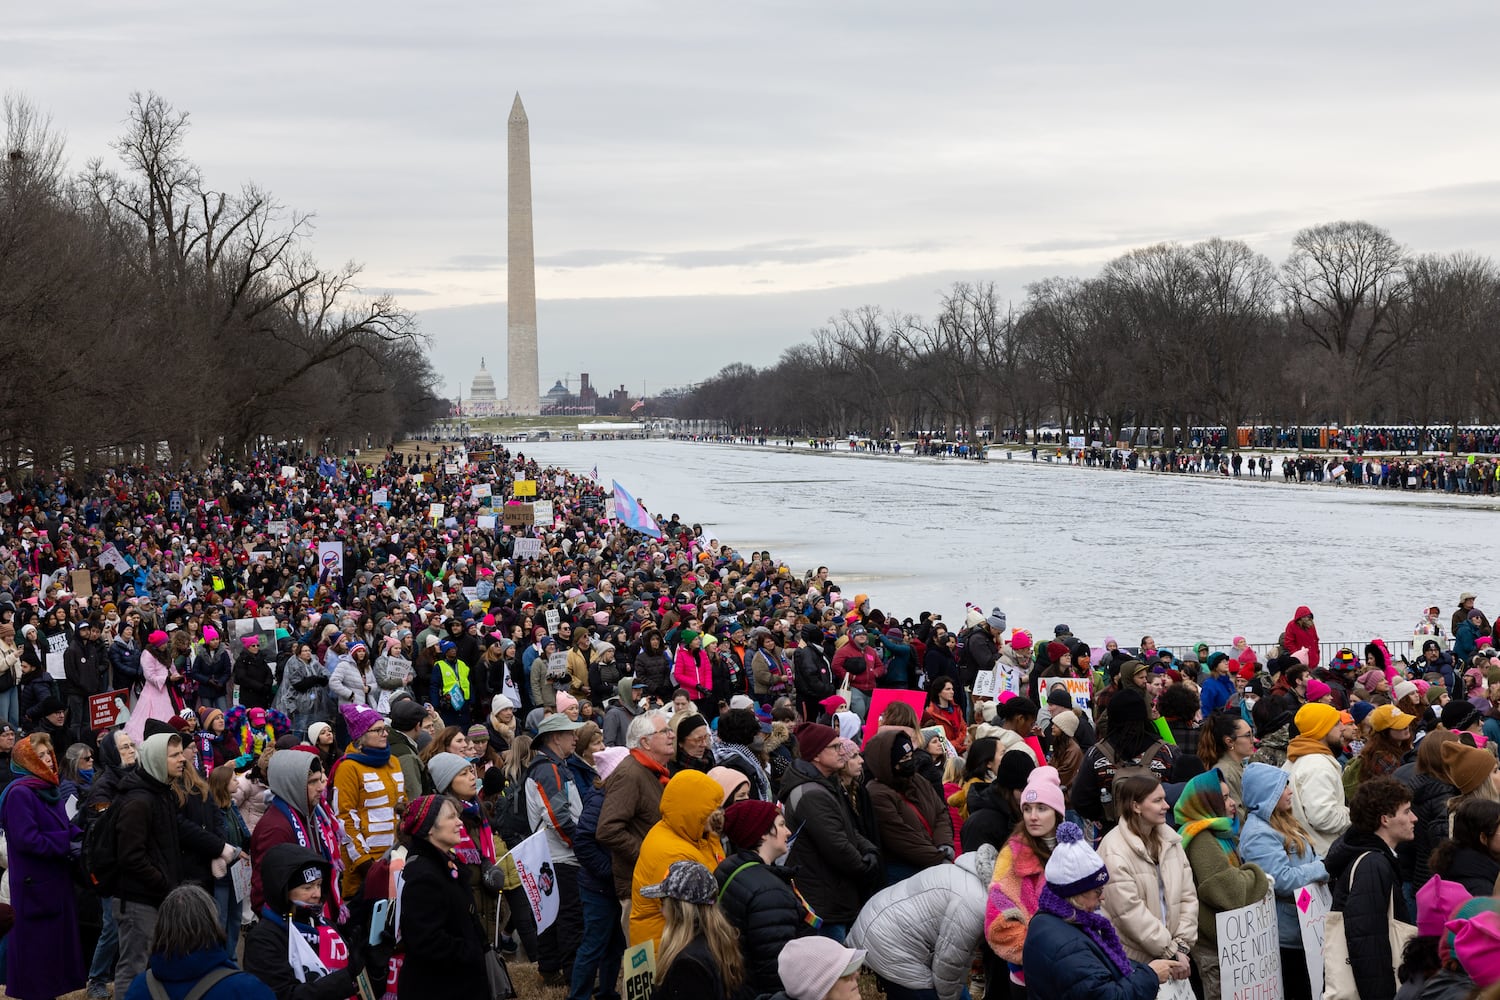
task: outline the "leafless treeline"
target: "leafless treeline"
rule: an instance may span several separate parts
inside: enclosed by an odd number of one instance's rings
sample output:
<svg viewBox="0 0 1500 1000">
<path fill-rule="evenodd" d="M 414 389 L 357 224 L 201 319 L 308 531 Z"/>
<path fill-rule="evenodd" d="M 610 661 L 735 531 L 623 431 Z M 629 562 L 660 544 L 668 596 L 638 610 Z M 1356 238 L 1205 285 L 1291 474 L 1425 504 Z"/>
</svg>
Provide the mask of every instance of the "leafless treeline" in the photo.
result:
<svg viewBox="0 0 1500 1000">
<path fill-rule="evenodd" d="M 1127 252 L 1090 278 L 1051 278 L 1030 285 L 1024 302 L 1011 307 L 989 283 L 953 285 L 932 318 L 897 314 L 869 306 L 843 312 L 765 369 L 733 364 L 675 400 L 680 415 L 721 419 L 744 431 L 836 434 L 971 428 L 1100 427 L 1114 441 L 1129 426 L 1351 425 L 1500 423 L 1500 381 L 1487 370 L 1500 308 L 1500 270 L 1489 260 L 1467 254 L 1413 255 L 1377 225 L 1342 221 L 1302 230 L 1280 268 L 1239 241 L 1215 239 L 1187 246 L 1163 243 Z"/>
<path fill-rule="evenodd" d="M 231 456 L 283 440 L 311 448 L 348 446 L 371 435 L 380 441 L 430 420 L 436 382 L 412 317 L 389 298 L 360 295 L 357 265 L 323 268 L 306 251 L 310 217 L 290 211 L 252 184 L 231 192 L 212 189 L 187 155 L 188 116 L 155 94 L 132 95 L 124 133 L 114 144 L 118 170 L 95 158 L 74 174 L 66 170 L 62 140 L 48 118 L 22 97 L 4 99 L 6 138 L 0 170 L 0 353 L 8 364 L 0 386 L 0 472 L 155 458 L 163 442 L 174 461 L 198 461 L 221 447 Z"/>
</svg>

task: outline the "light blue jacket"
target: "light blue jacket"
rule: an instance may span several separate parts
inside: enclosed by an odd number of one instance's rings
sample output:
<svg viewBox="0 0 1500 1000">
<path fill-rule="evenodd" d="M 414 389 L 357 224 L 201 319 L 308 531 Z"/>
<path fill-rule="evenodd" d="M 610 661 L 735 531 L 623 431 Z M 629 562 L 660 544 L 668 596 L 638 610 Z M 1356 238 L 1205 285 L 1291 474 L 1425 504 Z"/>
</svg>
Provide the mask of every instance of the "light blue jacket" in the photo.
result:
<svg viewBox="0 0 1500 1000">
<path fill-rule="evenodd" d="M 1327 881 L 1328 875 L 1323 862 L 1309 846 L 1296 857 L 1288 855 L 1283 836 L 1268 823 L 1289 778 L 1286 772 L 1266 764 L 1251 761 L 1244 769 L 1242 787 L 1244 804 L 1250 814 L 1242 829 L 1239 844 L 1241 862 L 1257 864 L 1274 883 L 1280 945 L 1285 948 L 1303 948 L 1293 893 L 1310 882 Z"/>
</svg>

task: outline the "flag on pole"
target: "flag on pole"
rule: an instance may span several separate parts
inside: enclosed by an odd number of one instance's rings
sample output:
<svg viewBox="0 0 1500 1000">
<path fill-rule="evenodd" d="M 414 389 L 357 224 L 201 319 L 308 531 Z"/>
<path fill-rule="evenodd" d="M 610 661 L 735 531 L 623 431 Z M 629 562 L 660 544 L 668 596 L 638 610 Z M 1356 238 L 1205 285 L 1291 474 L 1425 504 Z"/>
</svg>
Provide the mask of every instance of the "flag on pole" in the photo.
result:
<svg viewBox="0 0 1500 1000">
<path fill-rule="evenodd" d="M 598 482 L 598 469 L 596 464 L 592 469 L 590 473 L 590 477 L 592 481 Z"/>
<path fill-rule="evenodd" d="M 654 538 L 662 538 L 662 533 L 653 516 L 630 494 L 616 481 L 612 481 L 613 485 L 615 517 L 628 528 L 635 530 Z"/>
<path fill-rule="evenodd" d="M 644 400 L 638 400 L 631 406 L 631 412 L 634 412 L 644 407 L 645 403 Z"/>
<path fill-rule="evenodd" d="M 545 931 L 557 918 L 559 906 L 557 879 L 544 828 L 511 849 L 511 856 L 516 866 L 522 887 L 530 904 L 538 933 Z"/>
</svg>

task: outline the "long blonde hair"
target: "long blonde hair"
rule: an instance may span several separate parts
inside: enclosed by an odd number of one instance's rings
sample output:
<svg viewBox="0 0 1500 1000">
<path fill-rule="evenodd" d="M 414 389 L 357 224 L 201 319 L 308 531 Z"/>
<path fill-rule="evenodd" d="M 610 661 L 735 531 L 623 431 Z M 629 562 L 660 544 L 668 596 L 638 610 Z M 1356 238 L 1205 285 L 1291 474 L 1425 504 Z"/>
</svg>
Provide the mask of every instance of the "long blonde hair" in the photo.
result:
<svg viewBox="0 0 1500 1000">
<path fill-rule="evenodd" d="M 1311 843 L 1309 834 L 1296 818 L 1292 807 L 1284 809 L 1274 808 L 1267 824 L 1282 836 L 1284 847 L 1289 856 L 1296 857 L 1311 849 Z"/>
<path fill-rule="evenodd" d="M 669 967 L 698 936 L 702 935 L 720 971 L 726 997 L 733 996 L 743 981 L 744 968 L 738 933 L 717 905 L 689 903 L 666 896 L 661 902 L 665 927 L 657 960 L 657 982 L 661 981 Z M 723 998 L 705 998 L 705 1000 L 723 1000 Z"/>
</svg>

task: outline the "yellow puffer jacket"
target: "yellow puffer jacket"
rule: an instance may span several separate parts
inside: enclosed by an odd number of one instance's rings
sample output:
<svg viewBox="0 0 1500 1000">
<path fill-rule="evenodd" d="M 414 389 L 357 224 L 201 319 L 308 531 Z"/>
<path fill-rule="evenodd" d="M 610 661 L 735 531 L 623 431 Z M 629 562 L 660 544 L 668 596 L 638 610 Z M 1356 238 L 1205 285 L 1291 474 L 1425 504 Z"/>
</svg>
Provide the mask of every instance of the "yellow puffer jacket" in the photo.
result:
<svg viewBox="0 0 1500 1000">
<path fill-rule="evenodd" d="M 399 814 L 405 807 L 408 794 L 398 758 L 392 755 L 384 767 L 373 767 L 351 758 L 340 761 L 335 768 L 331 805 L 335 818 L 349 839 L 344 846 L 346 856 L 341 885 L 345 898 L 353 898 L 361 888 L 365 865 L 381 856 L 395 844 Z M 356 754 L 358 749 L 350 744 L 345 753 Z"/>
<path fill-rule="evenodd" d="M 632 879 L 632 902 L 630 916 L 630 944 L 634 946 L 651 939 L 659 949 L 664 926 L 659 899 L 642 897 L 640 890 L 664 879 L 672 863 L 682 860 L 697 861 L 713 872 L 724 857 L 719 838 L 704 831 L 708 817 L 722 807 L 723 788 L 706 774 L 695 770 L 685 770 L 671 778 L 663 790 L 660 805 L 661 818 L 648 833 L 639 852 Z"/>
</svg>

